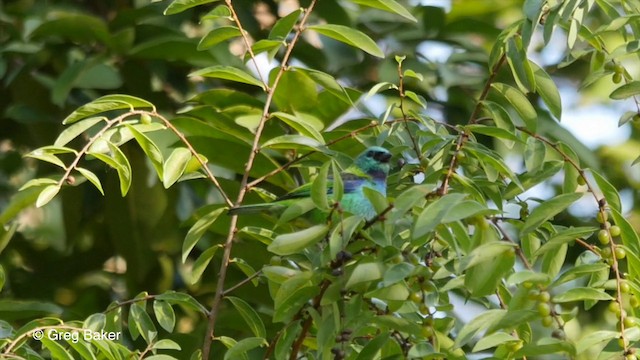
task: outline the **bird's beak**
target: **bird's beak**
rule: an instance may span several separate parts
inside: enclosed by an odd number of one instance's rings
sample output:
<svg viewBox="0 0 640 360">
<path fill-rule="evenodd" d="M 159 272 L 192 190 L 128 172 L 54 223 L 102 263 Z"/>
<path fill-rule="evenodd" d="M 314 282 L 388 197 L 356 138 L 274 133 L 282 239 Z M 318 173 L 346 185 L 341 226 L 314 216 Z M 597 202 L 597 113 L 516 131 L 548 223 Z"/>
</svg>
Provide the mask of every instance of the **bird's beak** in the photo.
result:
<svg viewBox="0 0 640 360">
<path fill-rule="evenodd" d="M 390 153 L 381 153 L 376 156 L 376 159 L 382 163 L 388 163 L 392 156 Z"/>
</svg>

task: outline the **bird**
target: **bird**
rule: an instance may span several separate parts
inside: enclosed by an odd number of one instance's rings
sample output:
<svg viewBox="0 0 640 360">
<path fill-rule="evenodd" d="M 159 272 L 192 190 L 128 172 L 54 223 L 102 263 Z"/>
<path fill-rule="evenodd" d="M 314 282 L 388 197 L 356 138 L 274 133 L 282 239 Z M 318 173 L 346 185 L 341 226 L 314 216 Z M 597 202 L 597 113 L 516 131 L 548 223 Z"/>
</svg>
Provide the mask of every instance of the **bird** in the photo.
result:
<svg viewBox="0 0 640 360">
<path fill-rule="evenodd" d="M 386 148 L 378 146 L 371 146 L 358 155 L 351 166 L 340 173 L 343 184 L 343 195 L 340 201 L 341 209 L 352 214 L 361 216 L 367 219 L 372 219 L 378 214 L 364 193 L 363 188 L 368 187 L 386 196 L 387 178 L 390 168 L 390 160 L 392 155 Z M 310 198 L 311 183 L 302 186 L 269 203 L 245 205 L 232 208 L 228 211 L 230 215 L 254 213 L 265 211 L 281 211 L 293 204 L 294 201 L 304 198 Z M 332 193 L 332 182 L 329 178 L 328 193 Z"/>
</svg>

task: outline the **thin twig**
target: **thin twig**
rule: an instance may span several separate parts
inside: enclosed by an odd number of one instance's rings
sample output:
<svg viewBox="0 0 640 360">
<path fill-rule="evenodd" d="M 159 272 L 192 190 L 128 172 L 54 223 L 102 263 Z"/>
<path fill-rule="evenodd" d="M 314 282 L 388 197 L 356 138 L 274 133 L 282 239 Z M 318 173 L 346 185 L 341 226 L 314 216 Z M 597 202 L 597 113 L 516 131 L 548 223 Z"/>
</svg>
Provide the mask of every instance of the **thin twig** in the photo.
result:
<svg viewBox="0 0 640 360">
<path fill-rule="evenodd" d="M 486 98 L 490 90 L 492 84 L 500 68 L 506 60 L 506 55 L 503 54 L 496 63 L 492 69 L 482 91 L 480 96 L 477 101 L 475 107 L 468 120 L 468 124 L 472 124 L 476 123 L 479 114 L 482 107 L 482 103 Z M 469 136 L 469 134 L 465 131 L 459 135 L 454 152 L 451 158 L 447 173 L 438 191 L 441 196 L 447 194 L 450 180 L 457 167 L 457 156 Z"/>
<path fill-rule="evenodd" d="M 244 279 L 235 285 L 227 289 L 223 292 L 223 296 L 225 296 L 233 291 L 237 289 L 261 275 L 262 275 L 262 270 L 259 270 L 254 273 L 250 276 Z"/>
<path fill-rule="evenodd" d="M 402 71 L 402 64 L 401 60 L 398 64 L 397 68 L 399 80 L 399 85 L 398 90 L 400 98 L 400 106 L 399 104 L 400 111 L 404 120 L 405 129 L 411 141 L 418 160 L 419 160 L 420 166 L 422 168 L 423 158 L 422 153 L 417 141 L 410 130 L 407 119 L 408 117 L 405 111 L 404 100 L 406 96 L 404 89 L 404 75 Z"/>
<path fill-rule="evenodd" d="M 224 199 L 225 203 L 230 207 L 232 207 L 233 203 L 226 193 L 217 179 L 208 167 L 206 163 L 197 152 L 186 138 L 184 134 L 180 131 L 164 117 L 157 113 L 153 113 L 152 115 L 162 120 L 165 125 L 177 136 L 188 149 L 201 165 L 202 170 L 204 171 L 209 179 L 216 187 L 221 195 Z"/>
<path fill-rule="evenodd" d="M 272 87 L 267 89 L 268 93 L 260 120 L 256 129 L 251 151 L 246 163 L 235 206 L 241 205 L 248 190 L 247 186 L 250 173 L 259 150 L 259 146 L 263 130 L 269 117 L 269 112 L 277 86 L 285 71 L 295 45 L 300 37 L 305 28 L 305 25 L 316 3 L 316 0 L 312 0 L 303 17 L 283 57 L 280 69 L 275 78 Z M 203 358 L 208 360 L 214 335 L 215 327 L 221 304 L 224 293 L 224 284 L 229 264 L 233 242 L 237 232 L 238 214 L 231 216 L 228 234 L 226 239 L 215 293 L 209 316 L 208 324 L 203 345 Z M 227 5 L 233 10 L 231 0 L 227 0 Z M 240 22 L 237 15 L 233 15 L 236 22 Z"/>
<path fill-rule="evenodd" d="M 289 359 L 290 360 L 296 360 L 301 347 L 311 326 L 313 323 L 313 318 L 308 314 L 304 322 L 300 333 L 298 337 L 293 344 Z M 314 309 L 318 309 L 320 305 L 322 297 L 328 288 L 331 283 L 330 281 L 325 279 L 322 283 L 320 291 L 317 296 L 313 300 L 312 305 Z"/>
<path fill-rule="evenodd" d="M 260 80 L 264 85 L 267 92 L 269 91 L 268 81 L 267 83 L 262 75 L 255 55 L 252 49 L 251 42 L 247 35 L 247 31 L 244 29 L 240 20 L 236 13 L 234 8 L 232 4 L 232 0 L 224 0 L 231 13 L 231 17 L 232 17 L 241 34 L 244 44 L 248 52 L 256 70 L 258 76 Z"/>
</svg>

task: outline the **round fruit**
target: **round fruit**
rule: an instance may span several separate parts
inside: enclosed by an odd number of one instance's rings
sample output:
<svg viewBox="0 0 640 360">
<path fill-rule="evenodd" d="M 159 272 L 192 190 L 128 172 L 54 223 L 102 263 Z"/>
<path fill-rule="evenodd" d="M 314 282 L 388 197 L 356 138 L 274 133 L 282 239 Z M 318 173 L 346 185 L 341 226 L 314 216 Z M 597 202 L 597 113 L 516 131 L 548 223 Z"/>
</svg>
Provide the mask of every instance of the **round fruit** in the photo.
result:
<svg viewBox="0 0 640 360">
<path fill-rule="evenodd" d="M 551 313 L 551 308 L 549 304 L 547 303 L 538 303 L 537 307 L 538 313 L 542 316 L 549 316 Z"/>
<path fill-rule="evenodd" d="M 634 318 L 629 317 L 625 317 L 623 322 L 625 327 L 626 328 L 630 328 L 636 326 L 636 322 Z"/>
<path fill-rule="evenodd" d="M 269 261 L 270 265 L 274 265 L 274 266 L 283 264 L 282 263 L 282 258 L 279 256 L 272 256 Z"/>
<path fill-rule="evenodd" d="M 626 251 L 622 248 L 620 247 L 616 247 L 614 251 L 615 251 L 615 255 L 616 259 L 620 260 L 625 258 L 626 256 Z"/>
<path fill-rule="evenodd" d="M 612 237 L 616 237 L 620 235 L 621 234 L 621 230 L 619 226 L 615 225 L 613 225 L 609 230 Z"/>
<path fill-rule="evenodd" d="M 622 74 L 620 73 L 614 73 L 612 79 L 612 81 L 616 84 L 620 83 L 622 80 Z"/>
<path fill-rule="evenodd" d="M 578 184 L 579 185 L 584 186 L 582 185 L 586 185 L 586 182 L 583 176 L 582 175 L 578 175 L 577 179 L 576 180 Z"/>
<path fill-rule="evenodd" d="M 415 292 L 410 295 L 410 297 L 411 301 L 418 304 L 418 303 L 422 303 L 423 299 L 422 292 Z"/>
<path fill-rule="evenodd" d="M 608 306 L 608 310 L 613 313 L 617 315 L 619 315 L 621 312 L 620 304 L 619 303 L 615 301 L 611 301 Z"/>
<path fill-rule="evenodd" d="M 538 300 L 541 302 L 549 302 L 549 301 L 551 297 L 549 292 L 547 291 L 542 291 L 538 296 Z"/>
<path fill-rule="evenodd" d="M 141 115 L 140 122 L 143 124 L 150 124 L 152 121 L 152 119 L 150 115 L 146 113 L 144 113 Z"/>
<path fill-rule="evenodd" d="M 606 259 L 609 258 L 611 258 L 612 253 L 610 247 L 605 247 L 601 249 L 601 256 Z"/>
<path fill-rule="evenodd" d="M 601 244 L 604 245 L 608 244 L 610 241 L 610 239 L 608 231 L 604 229 L 603 229 L 598 232 L 598 239 Z"/>
<path fill-rule="evenodd" d="M 510 352 L 515 352 L 519 350 L 523 347 L 523 342 L 521 339 L 520 341 L 516 341 L 510 342 L 507 346 Z"/>
<path fill-rule="evenodd" d="M 597 222 L 602 224 L 606 221 L 608 220 L 608 216 L 606 212 L 598 212 L 596 219 L 597 219 Z"/>
<path fill-rule="evenodd" d="M 434 331 L 432 327 L 428 326 L 423 326 L 421 329 L 421 335 L 425 338 L 430 338 L 434 335 Z"/>
<path fill-rule="evenodd" d="M 638 308 L 640 305 L 640 301 L 636 296 L 632 296 L 630 299 L 630 306 L 634 308 Z"/>
<path fill-rule="evenodd" d="M 630 285 L 626 282 L 621 282 L 620 285 L 620 292 L 623 293 L 628 293 L 630 290 Z"/>
<path fill-rule="evenodd" d="M 553 318 L 550 316 L 546 316 L 542 318 L 542 325 L 545 327 L 550 327 L 553 323 Z"/>
</svg>

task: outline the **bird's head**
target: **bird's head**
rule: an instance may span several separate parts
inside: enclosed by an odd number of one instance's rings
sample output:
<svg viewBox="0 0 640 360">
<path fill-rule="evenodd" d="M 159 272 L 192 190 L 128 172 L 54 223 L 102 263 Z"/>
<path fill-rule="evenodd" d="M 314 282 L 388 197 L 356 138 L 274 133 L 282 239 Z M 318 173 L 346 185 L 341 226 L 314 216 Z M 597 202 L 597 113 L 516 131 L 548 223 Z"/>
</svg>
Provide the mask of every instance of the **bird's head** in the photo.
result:
<svg viewBox="0 0 640 360">
<path fill-rule="evenodd" d="M 382 177 L 386 178 L 389 172 L 390 166 L 391 153 L 385 148 L 377 146 L 373 146 L 368 148 L 358 156 L 355 161 L 355 166 L 364 172 L 374 177 Z"/>
</svg>

